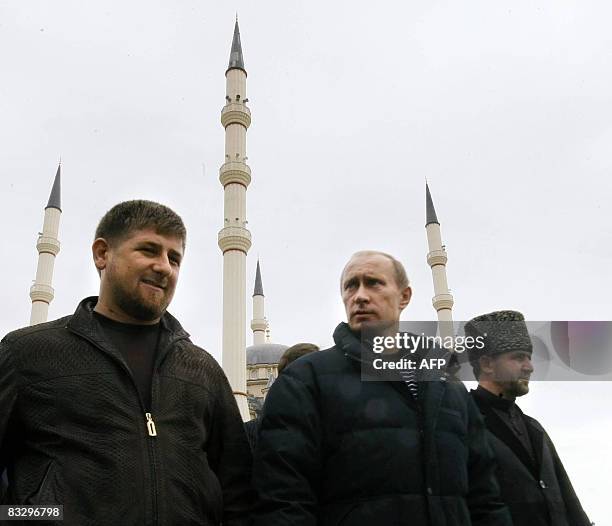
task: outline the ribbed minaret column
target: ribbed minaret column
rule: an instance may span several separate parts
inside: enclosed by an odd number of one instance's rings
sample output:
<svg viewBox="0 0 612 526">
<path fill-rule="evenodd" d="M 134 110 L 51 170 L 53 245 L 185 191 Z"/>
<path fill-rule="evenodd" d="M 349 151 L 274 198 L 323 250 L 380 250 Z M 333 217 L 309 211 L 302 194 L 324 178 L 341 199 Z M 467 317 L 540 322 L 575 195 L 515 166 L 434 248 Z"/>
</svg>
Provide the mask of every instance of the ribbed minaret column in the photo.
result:
<svg viewBox="0 0 612 526">
<path fill-rule="evenodd" d="M 30 296 L 32 303 L 30 325 L 35 325 L 47 321 L 49 305 L 54 297 L 54 290 L 52 286 L 52 282 L 55 258 L 60 250 L 60 243 L 58 239 L 59 226 L 61 213 L 61 165 L 58 166 L 53 186 L 45 211 L 43 229 L 38 238 L 36 245 L 39 255 L 35 281 L 30 290 Z"/>
<path fill-rule="evenodd" d="M 452 296 L 449 292 L 446 273 L 447 256 L 444 245 L 442 244 L 440 227 L 427 183 L 426 184 L 426 228 L 429 251 L 427 257 L 427 261 L 431 268 L 434 288 L 434 295 L 432 299 L 432 303 L 437 312 L 439 324 L 439 333 L 442 337 L 454 335 L 452 320 L 452 309 L 454 301 Z"/>
<path fill-rule="evenodd" d="M 243 61 L 238 21 L 236 20 L 228 69 L 226 73 L 226 103 L 221 113 L 221 122 L 225 130 L 225 161 L 220 170 L 220 181 L 224 188 L 224 224 L 218 236 L 218 243 L 223 255 L 223 316 L 222 365 L 234 392 L 242 416 L 245 421 L 250 418 L 247 401 L 246 380 L 246 256 L 251 244 L 251 234 L 246 228 L 246 191 L 251 179 L 250 169 L 246 163 L 246 133 L 251 121 L 250 111 L 246 104 L 246 80 L 247 76 Z"/>
</svg>

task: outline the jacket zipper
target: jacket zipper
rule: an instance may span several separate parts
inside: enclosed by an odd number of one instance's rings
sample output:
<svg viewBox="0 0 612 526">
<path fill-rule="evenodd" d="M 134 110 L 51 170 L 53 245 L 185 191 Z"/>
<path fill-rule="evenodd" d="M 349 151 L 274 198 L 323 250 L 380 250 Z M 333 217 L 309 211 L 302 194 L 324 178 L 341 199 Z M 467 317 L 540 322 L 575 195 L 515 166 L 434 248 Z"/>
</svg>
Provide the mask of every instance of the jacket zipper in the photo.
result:
<svg viewBox="0 0 612 526">
<path fill-rule="evenodd" d="M 130 379 L 136 393 L 139 404 L 144 413 L 147 432 L 148 436 L 153 438 L 157 437 L 157 432 L 155 423 L 152 416 L 151 412 L 147 412 L 143 401 L 141 397 L 132 374 L 127 365 L 120 359 L 110 353 L 97 342 L 78 331 L 68 328 L 73 332 L 87 341 L 98 349 L 111 356 L 116 361 L 118 361 Z M 152 510 L 153 524 L 158 524 L 158 505 L 157 476 L 155 462 L 155 458 L 154 443 L 148 439 L 150 465 L 152 477 L 151 481 L 153 502 Z M 155 363 L 153 374 L 155 377 L 155 372 L 159 364 Z M 167 345 L 172 345 L 177 340 L 172 340 Z M 152 388 L 156 378 L 152 377 Z M 151 398 L 151 405 L 153 405 L 153 395 Z"/>
<path fill-rule="evenodd" d="M 146 414 L 145 412 L 147 430 L 149 435 L 149 436 L 154 437 L 158 436 L 157 435 L 155 424 L 152 418 L 151 413 L 147 412 Z"/>
<path fill-rule="evenodd" d="M 158 525 L 158 500 L 157 477 L 157 470 L 156 466 L 154 444 L 150 438 L 148 441 L 150 465 L 152 481 L 152 521 L 153 525 Z M 149 436 L 155 438 L 157 435 L 156 429 L 150 413 L 146 413 L 147 417 L 147 429 Z"/>
<path fill-rule="evenodd" d="M 147 412 L 145 414 L 147 430 L 149 437 L 148 443 L 150 464 L 152 481 L 152 490 L 153 508 L 152 513 L 154 526 L 158 524 L 158 498 L 157 475 L 155 445 L 154 440 L 157 436 L 156 426 L 151 413 Z M 153 375 L 151 382 L 151 406 L 153 406 L 154 401 L 153 392 L 155 381 L 156 380 L 155 375 L 157 368 L 157 364 L 154 364 Z"/>
</svg>

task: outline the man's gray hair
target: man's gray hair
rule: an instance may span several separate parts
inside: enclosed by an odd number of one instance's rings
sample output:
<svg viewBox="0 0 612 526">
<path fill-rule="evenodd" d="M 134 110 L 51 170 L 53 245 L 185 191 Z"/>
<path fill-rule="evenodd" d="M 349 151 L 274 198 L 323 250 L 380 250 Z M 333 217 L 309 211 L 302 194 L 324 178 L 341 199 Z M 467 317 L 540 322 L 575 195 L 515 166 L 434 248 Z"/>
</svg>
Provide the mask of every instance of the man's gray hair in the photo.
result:
<svg viewBox="0 0 612 526">
<path fill-rule="evenodd" d="M 345 266 L 342 271 L 340 279 L 341 291 L 342 289 L 342 282 L 346 267 L 353 258 L 364 256 L 382 256 L 388 259 L 392 262 L 394 270 L 394 275 L 397 286 L 402 290 L 410 286 L 410 282 L 405 269 L 402 263 L 391 255 L 382 251 L 370 250 L 363 250 L 354 253 Z"/>
</svg>

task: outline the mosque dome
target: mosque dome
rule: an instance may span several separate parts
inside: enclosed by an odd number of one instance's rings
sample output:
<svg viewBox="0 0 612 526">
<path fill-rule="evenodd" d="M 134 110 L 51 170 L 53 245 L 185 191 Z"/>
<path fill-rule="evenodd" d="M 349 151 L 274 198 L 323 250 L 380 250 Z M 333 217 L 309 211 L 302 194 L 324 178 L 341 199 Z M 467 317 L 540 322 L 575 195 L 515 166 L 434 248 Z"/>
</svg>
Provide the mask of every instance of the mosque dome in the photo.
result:
<svg viewBox="0 0 612 526">
<path fill-rule="evenodd" d="M 278 364 L 282 355 L 288 346 L 280 344 L 270 343 L 264 343 L 247 347 L 246 350 L 247 365 L 268 364 Z"/>
</svg>

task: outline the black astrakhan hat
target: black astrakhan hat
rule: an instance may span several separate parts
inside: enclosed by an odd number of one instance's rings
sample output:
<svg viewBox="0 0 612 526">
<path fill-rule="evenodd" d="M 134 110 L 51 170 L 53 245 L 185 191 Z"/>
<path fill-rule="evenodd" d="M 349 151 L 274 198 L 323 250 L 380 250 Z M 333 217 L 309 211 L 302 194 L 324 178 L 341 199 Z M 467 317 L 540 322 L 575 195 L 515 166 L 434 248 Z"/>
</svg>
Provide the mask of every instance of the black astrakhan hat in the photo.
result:
<svg viewBox="0 0 612 526">
<path fill-rule="evenodd" d="M 517 311 L 501 310 L 478 316 L 467 322 L 464 329 L 466 336 L 481 337 L 484 342 L 484 348 L 478 348 L 477 344 L 468 349 L 470 362 L 476 361 L 482 356 L 491 356 L 509 352 L 522 351 L 532 353 L 532 345 L 523 314 Z"/>
</svg>

